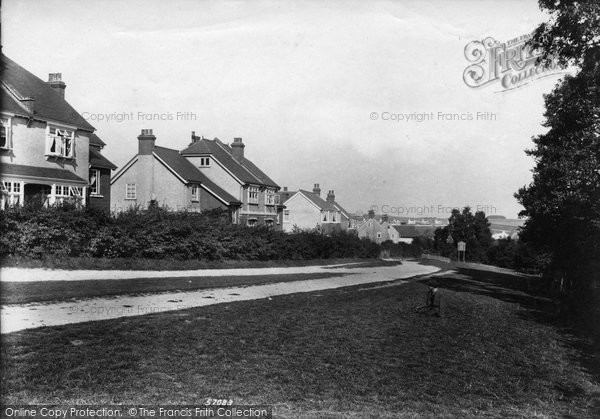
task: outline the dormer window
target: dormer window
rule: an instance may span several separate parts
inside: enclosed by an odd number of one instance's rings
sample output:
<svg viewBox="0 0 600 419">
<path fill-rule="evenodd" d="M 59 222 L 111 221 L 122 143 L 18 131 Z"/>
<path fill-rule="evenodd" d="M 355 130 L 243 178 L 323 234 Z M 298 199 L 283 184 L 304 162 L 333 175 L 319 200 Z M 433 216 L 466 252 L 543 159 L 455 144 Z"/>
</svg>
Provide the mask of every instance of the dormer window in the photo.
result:
<svg viewBox="0 0 600 419">
<path fill-rule="evenodd" d="M 73 158 L 75 145 L 74 131 L 73 130 L 58 128 L 59 127 L 48 126 L 47 131 L 46 151 L 46 155 L 51 156 L 67 158 Z"/>
<path fill-rule="evenodd" d="M 200 167 L 210 167 L 210 157 L 200 157 Z"/>
<path fill-rule="evenodd" d="M 10 124 L 10 118 L 0 118 L 0 149 L 12 149 L 11 133 Z"/>
</svg>

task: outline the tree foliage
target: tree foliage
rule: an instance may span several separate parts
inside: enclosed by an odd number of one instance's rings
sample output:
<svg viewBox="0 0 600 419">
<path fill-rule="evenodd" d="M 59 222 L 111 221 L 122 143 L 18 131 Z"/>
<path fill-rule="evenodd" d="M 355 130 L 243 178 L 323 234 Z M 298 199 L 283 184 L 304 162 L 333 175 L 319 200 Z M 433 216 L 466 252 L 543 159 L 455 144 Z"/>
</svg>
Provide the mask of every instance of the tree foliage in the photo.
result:
<svg viewBox="0 0 600 419">
<path fill-rule="evenodd" d="M 521 236 L 522 240 L 533 245 L 537 251 L 550 257 L 552 270 L 566 271 L 574 279 L 581 267 L 600 257 L 600 38 L 600 3 L 593 1 L 558 1 L 540 0 L 540 7 L 551 14 L 550 22 L 539 25 L 530 44 L 542 50 L 544 59 L 556 56 L 562 65 L 576 65 L 577 74 L 566 76 L 545 99 L 545 127 L 549 128 L 546 133 L 533 138 L 535 147 L 526 153 L 535 159 L 532 183 L 521 188 L 515 195 L 525 209 L 520 215 L 527 217 Z"/>
</svg>

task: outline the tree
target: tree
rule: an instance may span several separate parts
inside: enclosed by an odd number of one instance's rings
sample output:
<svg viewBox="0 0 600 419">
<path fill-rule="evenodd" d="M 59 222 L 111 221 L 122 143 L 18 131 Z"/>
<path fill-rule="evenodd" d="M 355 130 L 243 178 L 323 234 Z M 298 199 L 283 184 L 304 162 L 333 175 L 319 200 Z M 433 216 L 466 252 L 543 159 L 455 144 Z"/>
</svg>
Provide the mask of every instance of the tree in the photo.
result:
<svg viewBox="0 0 600 419">
<path fill-rule="evenodd" d="M 525 209 L 519 214 L 527 218 L 520 237 L 523 241 L 532 245 L 538 253 L 548 255 L 550 263 L 547 271 L 566 272 L 566 285 L 572 289 L 586 285 L 584 279 L 589 277 L 584 273 L 594 260 L 600 260 L 600 16 L 600 4 L 595 1 L 562 1 L 540 0 L 540 7 L 551 14 L 550 22 L 542 24 L 535 30 L 531 45 L 542 52 L 541 60 L 557 59 L 562 66 L 573 65 L 578 72 L 573 76 L 567 75 L 545 99 L 545 121 L 546 133 L 533 138 L 535 148 L 526 152 L 534 157 L 533 182 L 519 190 L 515 196 Z"/>
<path fill-rule="evenodd" d="M 465 207 L 462 212 L 457 209 L 453 209 L 450 217 L 448 226 L 435 230 L 435 238 L 436 248 L 445 256 L 455 256 L 456 252 L 457 242 L 462 241 L 466 243 L 466 258 L 472 261 L 486 262 L 486 252 L 492 242 L 490 224 L 484 212 L 478 211 L 473 215 L 469 207 Z M 448 243 L 449 236 L 453 238 L 453 243 Z"/>
</svg>

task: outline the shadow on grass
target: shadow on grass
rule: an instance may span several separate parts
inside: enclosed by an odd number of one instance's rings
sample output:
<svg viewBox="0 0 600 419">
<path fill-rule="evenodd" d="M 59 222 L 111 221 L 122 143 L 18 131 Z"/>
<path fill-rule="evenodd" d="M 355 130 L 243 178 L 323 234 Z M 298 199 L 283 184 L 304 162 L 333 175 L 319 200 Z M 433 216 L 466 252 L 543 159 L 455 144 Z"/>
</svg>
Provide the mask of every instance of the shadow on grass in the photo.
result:
<svg viewBox="0 0 600 419">
<path fill-rule="evenodd" d="M 517 314 L 525 320 L 532 320 L 547 325 L 553 326 L 560 330 L 563 337 L 562 342 L 571 349 L 571 358 L 574 363 L 580 366 L 594 378 L 596 382 L 600 382 L 600 345 L 589 338 L 589 334 L 572 319 L 563 318 L 558 315 L 557 307 L 550 293 L 540 290 L 541 286 L 540 279 L 519 274 L 496 272 L 474 268 L 455 265 L 453 271 L 447 272 L 435 278 L 420 279 L 419 282 L 434 283 L 438 288 L 458 292 L 464 292 L 493 298 L 505 302 L 517 304 L 520 309 Z M 560 388 L 560 384 L 557 389 L 567 396 L 581 395 L 586 391 L 581 387 Z M 596 398 L 593 402 L 594 410 L 600 414 L 600 399 Z M 538 292 L 529 291 L 532 287 L 532 280 Z"/>
</svg>

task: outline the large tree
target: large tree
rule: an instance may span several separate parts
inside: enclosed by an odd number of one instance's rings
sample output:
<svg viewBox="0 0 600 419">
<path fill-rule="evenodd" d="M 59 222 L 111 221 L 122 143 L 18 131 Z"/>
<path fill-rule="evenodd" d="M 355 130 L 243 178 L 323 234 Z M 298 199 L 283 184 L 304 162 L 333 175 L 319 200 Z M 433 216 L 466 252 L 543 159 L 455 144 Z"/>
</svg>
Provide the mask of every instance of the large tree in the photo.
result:
<svg viewBox="0 0 600 419">
<path fill-rule="evenodd" d="M 550 256 L 551 264 L 549 268 L 555 272 L 564 272 L 568 283 L 574 288 L 585 283 L 585 273 L 596 259 L 600 261 L 600 2 L 593 1 L 540 0 L 540 7 L 550 13 L 550 21 L 541 25 L 535 30 L 531 45 L 543 52 L 542 60 L 558 59 L 562 66 L 573 66 L 576 71 L 575 76 L 567 75 L 545 99 L 546 112 L 544 126 L 548 128 L 547 132 L 534 138 L 535 148 L 526 152 L 534 157 L 533 182 L 519 190 L 515 195 L 525 209 L 520 215 L 528 217 L 520 238 Z"/>
</svg>

